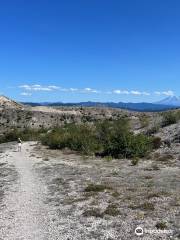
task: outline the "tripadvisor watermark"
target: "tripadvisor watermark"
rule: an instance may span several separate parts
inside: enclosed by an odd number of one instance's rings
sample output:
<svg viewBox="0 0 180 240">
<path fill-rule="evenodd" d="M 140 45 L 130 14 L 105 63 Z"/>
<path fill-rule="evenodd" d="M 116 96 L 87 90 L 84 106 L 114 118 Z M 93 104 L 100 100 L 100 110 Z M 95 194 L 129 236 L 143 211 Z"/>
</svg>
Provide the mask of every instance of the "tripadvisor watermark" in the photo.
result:
<svg viewBox="0 0 180 240">
<path fill-rule="evenodd" d="M 139 226 L 135 229 L 135 235 L 140 236 L 141 236 L 145 234 L 149 234 L 156 235 L 154 234 L 160 235 L 164 234 L 168 235 L 172 235 L 173 234 L 173 230 L 161 229 L 151 229 L 143 228 Z"/>
</svg>

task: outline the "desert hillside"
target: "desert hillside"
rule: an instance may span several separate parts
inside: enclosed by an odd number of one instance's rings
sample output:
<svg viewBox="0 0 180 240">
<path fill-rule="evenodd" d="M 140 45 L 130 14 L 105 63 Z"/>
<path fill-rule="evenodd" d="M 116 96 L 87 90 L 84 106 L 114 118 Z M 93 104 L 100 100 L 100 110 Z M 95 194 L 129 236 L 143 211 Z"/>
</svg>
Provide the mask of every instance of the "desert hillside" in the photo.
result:
<svg viewBox="0 0 180 240">
<path fill-rule="evenodd" d="M 22 104 L 18 103 L 17 102 L 12 100 L 7 97 L 3 96 L 0 96 L 0 108 L 17 109 L 22 109 L 24 106 Z"/>
<path fill-rule="evenodd" d="M 2 133 L 14 128 L 22 129 L 27 128 L 32 128 L 36 129 L 43 128 L 49 128 L 57 126 L 61 126 L 66 123 L 91 122 L 104 119 L 117 119 L 123 116 L 129 117 L 132 121 L 133 125 L 136 129 L 140 127 L 139 116 L 145 115 L 142 113 L 132 112 L 124 110 L 118 109 L 107 108 L 99 107 L 58 107 L 57 108 L 53 107 L 36 107 L 24 106 L 6 97 L 2 96 L 0 98 L 0 132 Z M 156 114 L 147 114 L 146 115 L 151 118 Z"/>
<path fill-rule="evenodd" d="M 85 239 L 90 240 L 94 239 L 119 240 L 137 239 L 135 229 L 139 226 L 143 229 L 153 230 L 154 233 L 143 232 L 146 239 L 158 240 L 178 240 L 180 236 L 179 214 L 180 200 L 179 196 L 180 152 L 180 112 L 176 110 L 160 113 L 141 113 L 125 111 L 120 109 L 67 107 L 56 108 L 48 107 L 26 107 L 2 96 L 0 112 L 0 159 L 0 184 L 2 188 L 0 192 L 0 236 L 4 239 Z M 19 135 L 23 141 L 21 152 L 17 148 L 17 139 Z"/>
</svg>

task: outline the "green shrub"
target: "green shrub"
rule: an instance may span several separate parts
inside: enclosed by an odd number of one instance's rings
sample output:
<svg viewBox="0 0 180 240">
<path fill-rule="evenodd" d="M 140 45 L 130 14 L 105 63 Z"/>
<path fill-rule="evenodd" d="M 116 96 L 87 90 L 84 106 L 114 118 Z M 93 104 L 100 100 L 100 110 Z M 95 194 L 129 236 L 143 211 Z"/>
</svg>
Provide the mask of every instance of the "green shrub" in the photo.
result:
<svg viewBox="0 0 180 240">
<path fill-rule="evenodd" d="M 129 129 L 129 123 L 127 119 L 123 118 L 115 121 L 109 121 L 107 120 L 93 124 L 68 124 L 61 128 L 54 128 L 51 132 L 44 135 L 41 140 L 43 144 L 47 145 L 53 149 L 59 149 L 68 148 L 72 150 L 77 151 L 84 154 L 94 154 L 102 156 L 109 156 L 115 158 L 144 157 L 152 148 L 152 139 L 147 136 L 142 134 L 134 135 Z"/>
<path fill-rule="evenodd" d="M 164 113 L 163 114 L 162 127 L 169 126 L 169 125 L 177 123 L 178 119 L 178 113 L 174 112 L 166 112 Z"/>
<path fill-rule="evenodd" d="M 160 147 L 162 144 L 161 138 L 159 137 L 154 137 L 152 140 L 153 148 L 156 149 L 160 148 Z"/>
<path fill-rule="evenodd" d="M 65 133 L 64 129 L 57 129 L 55 128 L 54 130 L 49 133 L 45 134 L 47 135 L 42 136 L 41 140 L 42 144 L 47 145 L 52 149 L 61 149 L 66 147 L 66 142 L 68 138 L 68 137 Z"/>
<path fill-rule="evenodd" d="M 144 202 L 144 203 L 140 205 L 140 207 L 142 210 L 149 211 L 154 211 L 155 209 L 154 204 L 149 202 Z"/>
<path fill-rule="evenodd" d="M 101 209 L 95 208 L 91 208 L 93 209 L 88 209 L 83 212 L 83 216 L 86 217 L 93 217 L 91 216 L 98 218 L 103 218 L 103 213 L 99 210 Z"/>
<path fill-rule="evenodd" d="M 138 165 L 139 161 L 139 158 L 134 158 L 131 160 L 131 164 L 134 166 Z"/>
<path fill-rule="evenodd" d="M 118 210 L 118 206 L 115 204 L 109 204 L 105 211 L 104 210 L 104 214 L 112 216 L 116 216 L 120 215 L 120 211 Z"/>
<path fill-rule="evenodd" d="M 140 114 L 139 119 L 141 126 L 141 128 L 145 128 L 149 126 L 150 120 L 149 122 L 149 117 L 146 115 L 141 115 Z"/>
<path fill-rule="evenodd" d="M 44 129 L 39 129 L 39 130 L 27 128 L 23 130 L 19 130 L 15 128 L 15 129 L 10 130 L 2 136 L 1 135 L 0 142 L 1 143 L 6 142 L 17 141 L 18 138 L 20 138 L 24 141 L 35 141 L 40 140 L 41 133 L 42 134 L 46 132 L 46 130 Z"/>
<path fill-rule="evenodd" d="M 88 185 L 84 190 L 86 192 L 102 192 L 106 190 L 107 189 L 112 189 L 110 187 L 102 184 L 94 184 L 92 183 Z"/>
<path fill-rule="evenodd" d="M 111 122 L 106 121 L 101 124 L 98 130 L 99 135 L 99 139 L 103 146 L 103 155 L 109 155 L 115 158 L 128 157 L 126 158 L 133 157 L 144 157 L 151 148 L 151 143 L 150 138 L 142 134 L 134 135 L 129 129 L 129 121 L 126 119 L 122 119 Z"/>
<path fill-rule="evenodd" d="M 95 130 L 93 126 L 89 126 L 85 124 L 79 125 L 80 126 L 73 124 L 75 125 L 71 125 L 69 129 L 68 127 L 69 139 L 69 141 L 67 145 L 70 149 L 84 153 L 89 154 L 96 152 L 98 149 L 99 151 L 99 145 L 97 139 L 95 135 Z"/>
<path fill-rule="evenodd" d="M 96 137 L 95 138 L 94 128 L 89 126 L 85 124 L 78 125 L 74 124 L 68 124 L 63 128 L 59 128 L 55 129 L 50 133 L 41 138 L 43 144 L 48 145 L 50 148 L 55 149 L 59 149 L 68 148 L 75 151 L 81 152 L 85 154 L 90 154 L 96 152 L 97 149 L 98 151 L 99 146 Z"/>
<path fill-rule="evenodd" d="M 146 134 L 148 136 L 150 136 L 158 132 L 160 128 L 160 126 L 161 125 L 157 124 L 155 125 L 154 125 L 150 128 L 147 129 Z"/>
<path fill-rule="evenodd" d="M 157 229 L 159 229 L 163 230 L 167 228 L 167 226 L 166 222 L 157 222 L 157 224 L 155 225 Z"/>
<path fill-rule="evenodd" d="M 178 122 L 180 119 L 180 111 L 179 109 L 176 113 L 176 116 Z"/>
<path fill-rule="evenodd" d="M 174 156 L 171 154 L 165 154 L 163 155 L 158 158 L 157 157 L 157 161 L 164 162 L 169 162 L 169 161 L 174 159 Z"/>
</svg>

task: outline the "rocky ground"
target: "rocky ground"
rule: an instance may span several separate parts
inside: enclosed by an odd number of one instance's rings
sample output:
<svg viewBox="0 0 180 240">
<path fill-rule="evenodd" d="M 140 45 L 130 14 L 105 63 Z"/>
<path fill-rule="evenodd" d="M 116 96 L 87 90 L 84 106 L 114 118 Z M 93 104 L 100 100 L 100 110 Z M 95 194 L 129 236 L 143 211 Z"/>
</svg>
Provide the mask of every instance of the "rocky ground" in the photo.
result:
<svg viewBox="0 0 180 240">
<path fill-rule="evenodd" d="M 119 109 L 112 108 L 98 107 L 48 107 L 42 106 L 32 107 L 23 105 L 3 96 L 0 96 L 0 136 L 14 129 L 23 130 L 28 128 L 33 129 L 43 129 L 41 128 L 49 129 L 55 127 L 64 125 L 66 123 L 91 123 L 99 120 L 108 119 L 118 119 L 122 117 L 128 117 L 133 130 L 140 129 L 144 126 L 144 119 L 148 118 L 150 123 L 151 121 L 158 118 L 156 113 L 141 113 Z"/>
<path fill-rule="evenodd" d="M 169 239 L 180 239 L 180 177 L 180 144 L 174 143 L 168 148 L 161 153 L 159 149 L 147 159 L 141 159 L 137 165 L 133 165 L 131 160 L 123 159 L 114 160 L 109 158 L 104 159 L 91 157 L 80 156 L 71 152 L 63 151 L 50 150 L 36 142 L 27 142 L 23 144 L 23 148 L 21 153 L 17 152 L 15 143 L 1 144 L 0 148 L 0 240 L 40 240 L 71 239 L 75 240 L 112 239 L 120 239 L 124 240 L 129 239 L 160 239 L 164 240 Z M 134 231 L 137 226 L 143 227 L 144 232 L 143 236 L 139 237 L 135 235 Z M 150 233 L 146 231 L 152 230 Z"/>
</svg>

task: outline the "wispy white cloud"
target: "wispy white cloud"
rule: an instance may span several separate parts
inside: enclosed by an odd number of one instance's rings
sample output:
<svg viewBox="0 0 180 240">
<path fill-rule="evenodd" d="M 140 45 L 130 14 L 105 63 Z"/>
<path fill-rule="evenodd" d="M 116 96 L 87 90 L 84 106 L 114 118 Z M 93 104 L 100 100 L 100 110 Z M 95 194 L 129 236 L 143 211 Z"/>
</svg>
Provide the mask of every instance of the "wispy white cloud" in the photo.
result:
<svg viewBox="0 0 180 240">
<path fill-rule="evenodd" d="M 47 87 L 35 87 L 31 90 L 36 91 L 52 91 L 54 89 Z"/>
<path fill-rule="evenodd" d="M 126 95 L 130 94 L 130 92 L 126 90 L 122 90 L 116 89 L 118 90 L 113 90 L 113 93 L 118 94 L 128 94 Z"/>
<path fill-rule="evenodd" d="M 33 93 L 26 92 L 22 92 L 21 95 L 24 96 L 31 96 L 32 94 Z"/>
<path fill-rule="evenodd" d="M 105 91 L 88 87 L 81 89 L 74 87 L 66 88 L 60 87 L 62 86 L 51 85 L 43 86 L 45 85 L 35 84 L 30 85 L 28 84 L 25 84 L 23 85 L 18 86 L 25 91 L 21 93 L 21 95 L 28 96 L 33 92 L 39 91 L 52 92 L 57 91 L 74 93 L 93 94 L 112 94 L 127 95 L 142 96 L 149 96 L 153 95 L 164 96 L 171 96 L 175 95 L 173 91 L 172 90 L 162 91 L 156 91 L 152 93 L 146 91 L 132 90 L 125 90 L 121 89 L 107 90 Z M 28 94 L 29 91 L 29 95 Z"/>
<path fill-rule="evenodd" d="M 176 94 L 171 90 L 167 90 L 169 91 L 165 91 L 159 92 L 161 91 L 155 91 L 154 93 L 155 95 L 159 95 L 160 97 L 160 95 L 169 96 L 173 96 Z"/>
<path fill-rule="evenodd" d="M 83 90 L 88 91 L 92 91 L 92 89 L 90 88 L 86 88 Z"/>
<path fill-rule="evenodd" d="M 142 94 L 146 96 L 150 96 L 152 94 L 148 92 L 142 92 Z"/>
<path fill-rule="evenodd" d="M 41 87 L 41 85 L 37 84 L 33 85 L 31 86 L 33 87 Z"/>
<path fill-rule="evenodd" d="M 84 93 L 100 93 L 102 91 L 94 89 L 88 87 L 86 88 L 85 88 L 81 91 Z"/>
<path fill-rule="evenodd" d="M 31 86 L 29 85 L 24 84 L 26 85 L 21 85 L 18 87 L 26 90 L 31 90 Z"/>
<path fill-rule="evenodd" d="M 132 95 L 141 95 L 143 94 L 139 91 L 133 90 L 130 92 Z"/>
<path fill-rule="evenodd" d="M 120 94 L 129 95 L 129 94 L 138 96 L 142 95 L 146 96 L 150 96 L 151 94 L 148 92 L 143 92 L 136 90 L 130 90 L 132 91 L 125 90 L 121 90 L 117 89 L 119 90 L 113 90 L 113 93 L 118 94 Z"/>
<path fill-rule="evenodd" d="M 157 91 L 155 91 L 154 94 L 157 95 L 161 95 L 161 92 Z"/>
<path fill-rule="evenodd" d="M 163 95 L 170 96 L 174 96 L 174 92 L 170 90 L 169 91 L 165 91 L 164 90 Z"/>
<path fill-rule="evenodd" d="M 48 91 L 50 92 L 55 91 L 70 92 L 74 92 L 79 90 L 76 88 L 63 88 L 59 86 L 54 85 L 42 86 L 44 85 L 35 84 L 31 85 L 25 84 L 24 85 L 20 85 L 19 88 L 24 89 L 26 91 L 31 91 L 29 92 L 38 91 Z"/>
<path fill-rule="evenodd" d="M 55 85 L 51 85 L 47 87 L 54 90 L 59 90 L 60 88 L 60 87 Z"/>
<path fill-rule="evenodd" d="M 59 88 L 59 91 L 65 92 L 69 92 L 69 89 L 65 88 Z"/>
<path fill-rule="evenodd" d="M 43 86 L 38 84 L 30 85 L 24 84 L 26 85 L 20 85 L 19 88 L 21 88 L 27 91 L 51 91 L 58 90 L 60 87 L 52 85 L 48 86 Z"/>
<path fill-rule="evenodd" d="M 69 90 L 73 92 L 78 91 L 78 88 L 70 88 Z"/>
<path fill-rule="evenodd" d="M 43 87 L 39 85 L 23 85 L 19 86 L 19 87 L 27 91 L 52 91 L 52 89 L 47 87 Z"/>
</svg>

